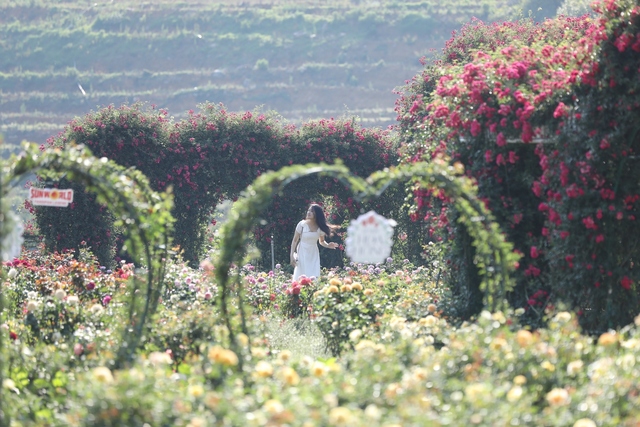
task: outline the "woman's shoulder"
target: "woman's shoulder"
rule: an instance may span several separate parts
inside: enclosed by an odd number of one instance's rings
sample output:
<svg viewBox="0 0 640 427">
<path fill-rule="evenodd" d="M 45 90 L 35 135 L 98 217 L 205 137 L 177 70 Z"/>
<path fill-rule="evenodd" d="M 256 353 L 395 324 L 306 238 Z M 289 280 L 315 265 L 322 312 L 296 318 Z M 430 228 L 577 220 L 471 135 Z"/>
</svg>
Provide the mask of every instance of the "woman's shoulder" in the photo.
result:
<svg viewBox="0 0 640 427">
<path fill-rule="evenodd" d="M 297 225 L 296 224 L 296 229 L 304 227 L 307 223 L 306 220 L 302 219 L 304 220 L 299 221 Z"/>
</svg>

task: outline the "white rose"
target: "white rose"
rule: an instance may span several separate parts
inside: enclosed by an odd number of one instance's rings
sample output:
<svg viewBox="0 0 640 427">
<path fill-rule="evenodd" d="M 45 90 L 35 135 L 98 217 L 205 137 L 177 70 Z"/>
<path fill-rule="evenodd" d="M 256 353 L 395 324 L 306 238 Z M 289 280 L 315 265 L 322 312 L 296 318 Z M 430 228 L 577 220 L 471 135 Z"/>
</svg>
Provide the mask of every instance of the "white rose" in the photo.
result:
<svg viewBox="0 0 640 427">
<path fill-rule="evenodd" d="M 66 291 L 62 289 L 56 289 L 55 293 L 54 291 L 54 296 L 56 299 L 61 301 L 62 300 L 67 296 Z"/>
<path fill-rule="evenodd" d="M 34 301 L 32 300 L 27 303 L 27 310 L 28 312 L 32 312 L 36 310 L 38 308 L 39 304 L 37 301 Z"/>
</svg>

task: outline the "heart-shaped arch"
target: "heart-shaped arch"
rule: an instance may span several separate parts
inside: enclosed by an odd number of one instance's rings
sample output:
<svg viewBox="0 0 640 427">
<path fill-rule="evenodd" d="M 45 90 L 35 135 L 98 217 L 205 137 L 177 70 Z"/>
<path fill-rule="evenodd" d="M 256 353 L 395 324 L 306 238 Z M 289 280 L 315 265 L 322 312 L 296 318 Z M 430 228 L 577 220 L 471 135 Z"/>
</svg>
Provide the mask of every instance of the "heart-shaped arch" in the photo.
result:
<svg viewBox="0 0 640 427">
<path fill-rule="evenodd" d="M 351 174 L 348 168 L 341 163 L 333 164 L 312 164 L 289 166 L 276 171 L 263 174 L 247 187 L 238 200 L 229 220 L 222 228 L 223 236 L 220 253 L 216 263 L 216 277 L 219 289 L 221 312 L 229 332 L 230 344 L 235 351 L 239 351 L 235 338 L 236 334 L 232 325 L 229 301 L 229 274 L 230 266 L 241 261 L 246 252 L 245 246 L 251 230 L 260 214 L 268 206 L 273 195 L 282 192 L 287 185 L 296 179 L 315 174 L 327 175 L 339 180 L 361 200 L 369 199 L 380 196 L 395 181 L 407 181 L 414 182 L 425 188 L 444 191 L 460 214 L 459 219 L 468 229 L 476 249 L 476 267 L 483 278 L 481 288 L 485 294 L 485 305 L 492 310 L 504 309 L 506 293 L 513 289 L 513 281 L 509 274 L 514 270 L 518 256 L 513 252 L 511 243 L 507 242 L 491 214 L 476 196 L 476 189 L 472 181 L 462 175 L 462 166 L 452 166 L 442 159 L 436 159 L 430 163 L 422 162 L 395 167 L 376 172 L 365 180 Z M 238 308 L 243 333 L 248 334 L 243 306 L 243 290 L 241 281 L 236 277 Z"/>
</svg>

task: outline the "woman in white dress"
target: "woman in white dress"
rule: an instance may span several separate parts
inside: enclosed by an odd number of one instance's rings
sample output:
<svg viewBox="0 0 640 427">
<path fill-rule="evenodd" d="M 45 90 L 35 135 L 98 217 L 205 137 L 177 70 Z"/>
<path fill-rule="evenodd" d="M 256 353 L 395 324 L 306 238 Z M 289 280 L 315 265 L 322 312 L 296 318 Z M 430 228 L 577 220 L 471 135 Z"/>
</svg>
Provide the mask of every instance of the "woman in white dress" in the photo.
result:
<svg viewBox="0 0 640 427">
<path fill-rule="evenodd" d="M 334 242 L 325 242 L 325 236 L 332 236 L 333 230 L 339 227 L 327 223 L 322 208 L 316 204 L 311 204 L 306 214 L 306 218 L 297 224 L 291 245 L 290 256 L 290 260 L 291 264 L 294 268 L 293 280 L 297 280 L 303 275 L 309 278 L 320 278 L 320 261 L 319 250 L 317 244 L 319 242 L 321 246 L 331 249 L 336 249 L 339 245 Z"/>
</svg>

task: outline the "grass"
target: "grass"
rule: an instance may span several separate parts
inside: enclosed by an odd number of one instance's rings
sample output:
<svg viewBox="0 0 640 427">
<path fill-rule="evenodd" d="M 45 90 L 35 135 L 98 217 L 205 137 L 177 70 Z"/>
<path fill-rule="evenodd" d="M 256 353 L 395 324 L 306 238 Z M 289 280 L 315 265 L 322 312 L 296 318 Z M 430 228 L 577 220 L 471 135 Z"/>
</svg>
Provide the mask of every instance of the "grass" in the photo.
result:
<svg viewBox="0 0 640 427">
<path fill-rule="evenodd" d="M 325 359 L 331 356 L 327 349 L 326 342 L 316 324 L 307 319 L 300 318 L 296 319 L 284 319 L 279 316 L 264 317 L 264 339 L 269 342 L 269 346 L 276 351 L 289 350 L 294 357 L 308 356 L 314 359 Z"/>
</svg>

